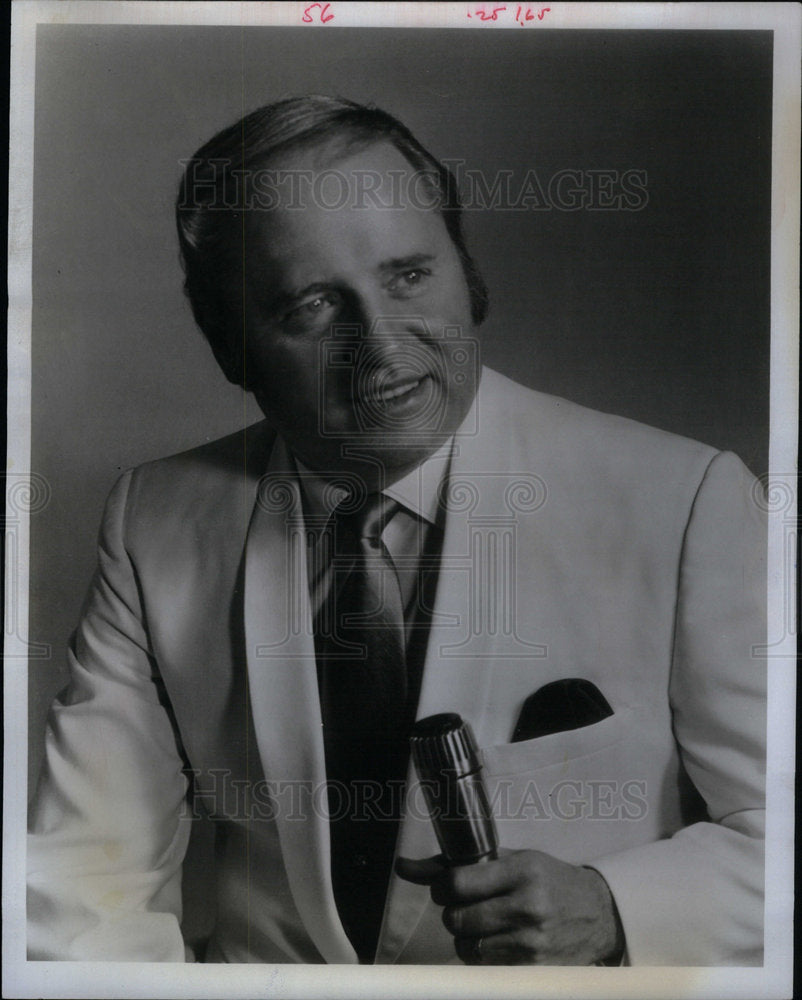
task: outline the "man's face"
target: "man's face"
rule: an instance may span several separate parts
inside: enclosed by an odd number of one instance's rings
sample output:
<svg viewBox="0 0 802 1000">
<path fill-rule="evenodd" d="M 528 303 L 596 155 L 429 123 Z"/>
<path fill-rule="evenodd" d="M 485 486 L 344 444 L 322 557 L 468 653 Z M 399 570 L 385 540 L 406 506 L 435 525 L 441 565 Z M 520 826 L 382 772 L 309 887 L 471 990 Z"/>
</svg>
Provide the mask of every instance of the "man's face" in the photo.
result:
<svg viewBox="0 0 802 1000">
<path fill-rule="evenodd" d="M 472 402 L 478 382 L 478 356 L 471 317 L 469 294 L 461 262 L 440 214 L 424 205 L 431 200 L 409 163 L 392 145 L 382 142 L 320 166 L 320 150 L 297 154 L 278 169 L 305 171 L 335 170 L 343 179 L 314 199 L 315 185 L 307 186 L 303 207 L 251 212 L 245 235 L 243 299 L 247 378 L 264 413 L 283 436 L 291 451 L 307 466 L 320 473 L 354 471 L 374 482 L 395 480 L 436 450 L 460 425 Z M 366 187 L 366 176 L 382 178 L 374 194 L 384 208 L 354 193 Z M 346 189 L 349 197 L 342 208 L 326 208 Z"/>
</svg>

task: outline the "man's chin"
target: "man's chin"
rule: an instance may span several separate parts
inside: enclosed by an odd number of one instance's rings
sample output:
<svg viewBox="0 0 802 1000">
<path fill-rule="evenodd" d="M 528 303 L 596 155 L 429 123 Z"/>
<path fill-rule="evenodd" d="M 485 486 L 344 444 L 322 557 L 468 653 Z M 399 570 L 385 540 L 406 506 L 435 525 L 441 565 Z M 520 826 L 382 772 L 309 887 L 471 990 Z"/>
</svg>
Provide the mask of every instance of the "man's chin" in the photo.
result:
<svg viewBox="0 0 802 1000">
<path fill-rule="evenodd" d="M 303 463 L 320 474 L 332 476 L 345 473 L 358 476 L 365 481 L 371 490 L 379 489 L 396 481 L 415 468 L 436 452 L 450 436 L 447 430 L 411 436 L 381 430 L 373 433 L 365 432 L 351 437 L 325 453 L 312 456 Z"/>
</svg>

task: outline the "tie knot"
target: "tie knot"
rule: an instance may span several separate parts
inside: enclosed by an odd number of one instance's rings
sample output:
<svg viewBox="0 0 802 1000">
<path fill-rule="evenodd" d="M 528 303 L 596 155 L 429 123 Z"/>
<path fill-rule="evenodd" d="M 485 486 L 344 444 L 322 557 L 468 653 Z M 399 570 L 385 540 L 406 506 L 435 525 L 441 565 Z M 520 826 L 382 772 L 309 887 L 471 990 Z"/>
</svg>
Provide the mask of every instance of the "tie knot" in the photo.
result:
<svg viewBox="0 0 802 1000">
<path fill-rule="evenodd" d="M 399 505 L 394 499 L 379 493 L 372 493 L 366 495 L 358 507 L 354 508 L 352 497 L 340 502 L 335 511 L 338 524 L 346 531 L 359 539 L 369 541 L 373 546 L 378 545 L 382 533 L 387 523 L 394 515 Z"/>
</svg>

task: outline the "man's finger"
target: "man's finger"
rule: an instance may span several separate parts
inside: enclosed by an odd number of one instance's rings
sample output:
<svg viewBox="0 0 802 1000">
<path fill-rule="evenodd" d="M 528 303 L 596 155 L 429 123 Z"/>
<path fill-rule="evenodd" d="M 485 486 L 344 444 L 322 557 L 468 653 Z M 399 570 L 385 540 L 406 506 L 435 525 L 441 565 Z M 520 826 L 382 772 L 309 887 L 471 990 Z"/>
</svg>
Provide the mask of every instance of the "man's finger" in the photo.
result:
<svg viewBox="0 0 802 1000">
<path fill-rule="evenodd" d="M 426 859 L 411 859 L 399 856 L 396 860 L 395 867 L 396 874 L 400 877 L 415 884 L 422 885 L 430 885 L 437 877 L 443 873 L 445 867 L 441 855 L 437 855 Z"/>
<path fill-rule="evenodd" d="M 477 938 L 517 929 L 519 910 L 509 896 L 503 895 L 491 898 L 482 902 L 464 906 L 448 906 L 443 910 L 442 919 L 447 930 L 457 938 Z"/>
<path fill-rule="evenodd" d="M 455 949 L 459 958 L 467 965 L 498 965 L 535 964 L 547 961 L 537 944 L 537 934 L 523 935 L 518 932 L 503 932 L 486 937 L 467 937 L 455 939 Z"/>
<path fill-rule="evenodd" d="M 513 891 L 521 883 L 521 871 L 514 852 L 500 854 L 499 859 L 471 865 L 443 868 L 440 876 L 432 884 L 432 898 L 436 904 L 446 906 L 457 906 L 478 902 Z"/>
</svg>

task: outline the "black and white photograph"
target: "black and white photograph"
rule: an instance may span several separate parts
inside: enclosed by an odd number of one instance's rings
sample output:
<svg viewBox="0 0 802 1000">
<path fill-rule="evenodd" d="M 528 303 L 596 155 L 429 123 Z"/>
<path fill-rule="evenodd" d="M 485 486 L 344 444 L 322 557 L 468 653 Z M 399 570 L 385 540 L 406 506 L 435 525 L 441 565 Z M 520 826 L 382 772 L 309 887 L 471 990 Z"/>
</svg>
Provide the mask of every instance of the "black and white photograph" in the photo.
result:
<svg viewBox="0 0 802 1000">
<path fill-rule="evenodd" d="M 799 213 L 799 6 L 782 4 L 132 3 L 17 0 L 12 9 L 8 412 L 5 543 L 4 995 L 19 997 L 783 997 L 791 995 Z"/>
</svg>

